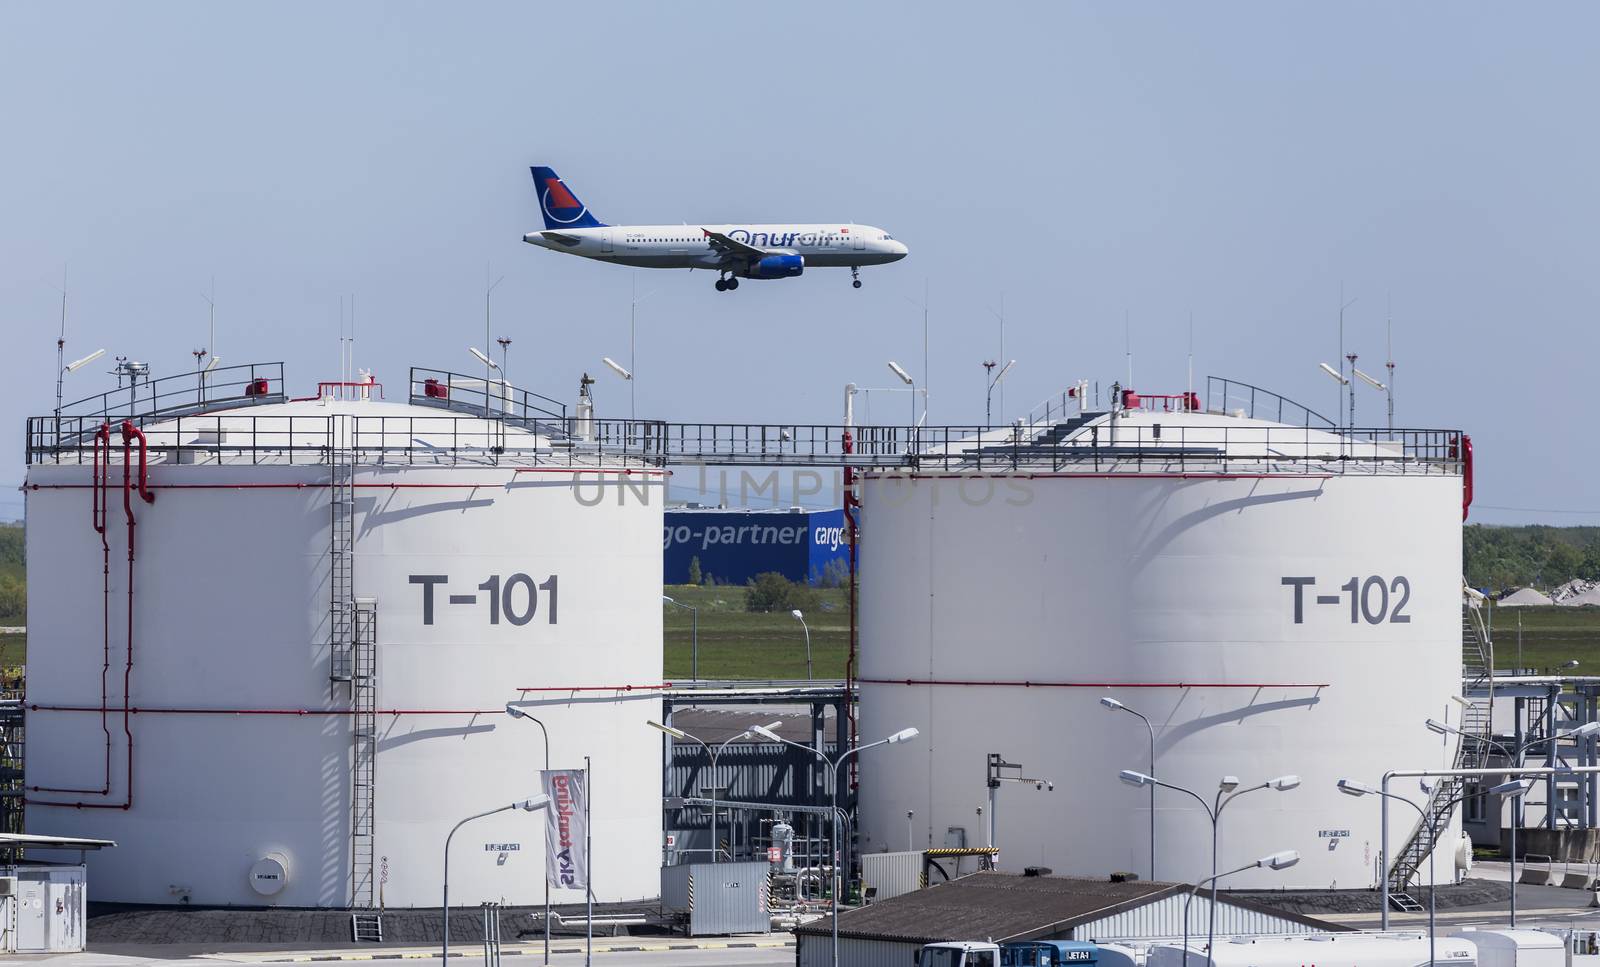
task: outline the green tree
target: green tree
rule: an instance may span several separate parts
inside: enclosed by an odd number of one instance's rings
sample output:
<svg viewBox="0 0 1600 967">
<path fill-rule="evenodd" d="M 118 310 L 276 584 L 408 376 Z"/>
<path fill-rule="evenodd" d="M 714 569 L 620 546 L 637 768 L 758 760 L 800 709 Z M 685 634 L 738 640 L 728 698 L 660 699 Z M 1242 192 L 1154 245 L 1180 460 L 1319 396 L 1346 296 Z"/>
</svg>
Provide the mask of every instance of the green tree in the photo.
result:
<svg viewBox="0 0 1600 967">
<path fill-rule="evenodd" d="M 700 585 L 704 582 L 704 577 L 698 556 L 692 556 L 688 568 L 688 582 L 693 585 Z"/>
</svg>

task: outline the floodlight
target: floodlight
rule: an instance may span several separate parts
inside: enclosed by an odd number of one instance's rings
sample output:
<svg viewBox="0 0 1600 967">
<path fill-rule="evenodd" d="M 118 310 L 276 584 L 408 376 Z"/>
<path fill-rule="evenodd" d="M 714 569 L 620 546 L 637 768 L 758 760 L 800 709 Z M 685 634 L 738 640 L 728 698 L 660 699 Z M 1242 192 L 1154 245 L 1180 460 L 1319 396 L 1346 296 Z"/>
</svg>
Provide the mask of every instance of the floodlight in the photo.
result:
<svg viewBox="0 0 1600 967">
<path fill-rule="evenodd" d="M 897 363 L 891 360 L 888 363 L 889 368 L 907 385 L 913 385 L 914 382 L 910 374 Z"/>
<path fill-rule="evenodd" d="M 750 731 L 774 742 L 781 742 L 783 741 L 771 728 L 764 726 L 751 726 Z"/>
<path fill-rule="evenodd" d="M 551 801 L 548 795 L 542 794 L 514 804 L 517 808 L 528 811 L 534 811 L 548 807 Z"/>
<path fill-rule="evenodd" d="M 1233 792 L 1240 784 L 1240 780 L 1235 776 L 1228 775 L 1223 777 L 1219 783 L 1219 787 L 1222 792 L 1229 793 Z"/>
<path fill-rule="evenodd" d="M 211 360 L 204 368 L 202 372 L 208 373 L 218 365 L 221 360 L 221 356 L 212 356 Z"/>
<path fill-rule="evenodd" d="M 1298 787 L 1301 783 L 1300 777 L 1296 775 L 1285 775 L 1268 780 L 1266 784 L 1268 787 L 1278 791 L 1287 791 Z"/>
<path fill-rule="evenodd" d="M 1108 696 L 1099 698 L 1099 703 L 1106 708 L 1113 710 L 1120 710 L 1126 707 L 1122 703 Z"/>
<path fill-rule="evenodd" d="M 1264 857 L 1259 861 L 1260 865 L 1276 870 L 1281 870 L 1294 865 L 1298 863 L 1300 858 L 1299 853 L 1293 850 L 1287 850 Z"/>
<path fill-rule="evenodd" d="M 1329 377 L 1334 379 L 1342 385 L 1348 385 L 1349 379 L 1343 376 L 1341 372 L 1329 366 L 1325 363 L 1318 363 L 1320 369 L 1326 373 Z"/>
<path fill-rule="evenodd" d="M 89 355 L 70 363 L 64 367 L 63 372 L 70 373 L 99 358 L 105 354 L 106 350 L 102 348 Z"/>
<path fill-rule="evenodd" d="M 1134 786 L 1142 786 L 1152 784 L 1155 782 L 1154 778 L 1145 774 L 1131 770 L 1124 770 L 1119 773 L 1119 778 L 1124 782 Z"/>
<path fill-rule="evenodd" d="M 902 730 L 889 737 L 886 741 L 891 744 L 907 741 L 916 737 L 920 734 L 918 729 L 911 727 Z"/>
<path fill-rule="evenodd" d="M 610 357 L 603 357 L 602 360 L 604 364 L 625 380 L 632 380 L 634 375 Z"/>
<path fill-rule="evenodd" d="M 1386 384 L 1358 369 L 1354 369 L 1355 375 L 1374 388 L 1380 391 L 1388 390 Z"/>
<path fill-rule="evenodd" d="M 1429 730 L 1437 734 L 1442 735 L 1457 731 L 1451 727 L 1432 718 L 1426 720 L 1425 725 Z"/>
</svg>

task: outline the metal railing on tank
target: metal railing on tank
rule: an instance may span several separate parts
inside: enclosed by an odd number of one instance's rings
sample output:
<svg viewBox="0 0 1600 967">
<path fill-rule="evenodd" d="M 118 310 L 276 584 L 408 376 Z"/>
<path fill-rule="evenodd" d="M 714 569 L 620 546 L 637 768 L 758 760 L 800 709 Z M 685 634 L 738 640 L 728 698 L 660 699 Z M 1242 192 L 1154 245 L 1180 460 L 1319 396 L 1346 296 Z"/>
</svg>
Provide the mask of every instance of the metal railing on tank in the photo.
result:
<svg viewBox="0 0 1600 967">
<path fill-rule="evenodd" d="M 412 404 L 435 407 L 499 419 L 542 432 L 553 432 L 566 427 L 567 407 L 563 402 L 514 386 L 503 378 L 495 379 L 421 367 L 411 367 L 409 400 Z"/>
<path fill-rule="evenodd" d="M 1207 381 L 1206 409 L 1208 413 L 1239 416 L 1308 428 L 1336 429 L 1336 423 L 1303 405 L 1280 395 L 1246 383 L 1220 377 L 1210 376 Z"/>
<path fill-rule="evenodd" d="M 276 362 L 222 366 L 137 382 L 63 405 L 59 415 L 109 420 L 203 411 L 212 408 L 284 402 L 283 363 Z"/>
</svg>

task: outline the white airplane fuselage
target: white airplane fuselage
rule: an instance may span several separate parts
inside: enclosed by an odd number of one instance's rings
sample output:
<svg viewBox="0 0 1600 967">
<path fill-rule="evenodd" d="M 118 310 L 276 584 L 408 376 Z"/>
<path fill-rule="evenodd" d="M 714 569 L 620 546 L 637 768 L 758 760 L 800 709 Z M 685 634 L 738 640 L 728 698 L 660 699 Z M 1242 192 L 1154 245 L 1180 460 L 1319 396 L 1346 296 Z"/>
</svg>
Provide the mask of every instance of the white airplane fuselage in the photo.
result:
<svg viewBox="0 0 1600 967">
<path fill-rule="evenodd" d="M 716 249 L 706 231 L 723 234 L 739 242 L 776 254 L 794 254 L 803 257 L 805 267 L 857 267 L 890 263 L 906 257 L 907 247 L 884 231 L 871 225 L 824 224 L 611 226 L 535 231 L 524 235 L 525 242 L 559 252 L 629 266 L 672 269 L 697 268 L 717 270 L 726 267 L 726 257 Z"/>
</svg>

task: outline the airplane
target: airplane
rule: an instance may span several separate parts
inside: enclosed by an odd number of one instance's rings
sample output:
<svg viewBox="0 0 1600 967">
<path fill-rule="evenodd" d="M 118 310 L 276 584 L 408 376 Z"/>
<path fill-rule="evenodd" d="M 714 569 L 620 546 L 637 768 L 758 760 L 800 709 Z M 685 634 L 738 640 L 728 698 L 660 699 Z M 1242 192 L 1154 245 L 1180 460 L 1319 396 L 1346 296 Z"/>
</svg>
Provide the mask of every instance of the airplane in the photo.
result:
<svg viewBox="0 0 1600 967">
<path fill-rule="evenodd" d="M 906 246 L 883 230 L 869 225 L 844 224 L 696 225 L 611 226 L 599 221 L 550 167 L 532 166 L 531 170 L 546 228 L 523 235 L 524 242 L 567 254 L 636 267 L 706 269 L 718 272 L 715 288 L 719 291 L 737 290 L 740 279 L 777 279 L 799 276 L 806 268 L 849 267 L 854 288 L 860 288 L 859 268 L 899 261 L 909 253 Z"/>
</svg>

